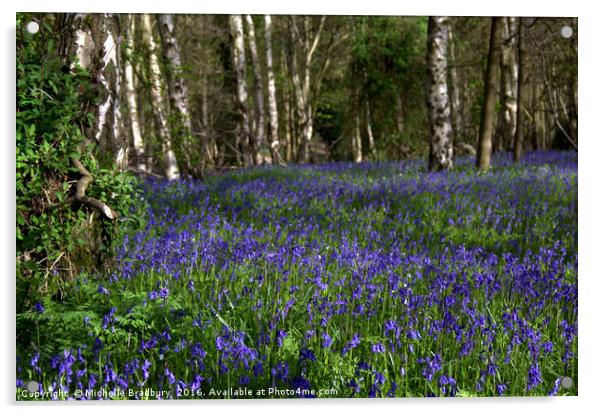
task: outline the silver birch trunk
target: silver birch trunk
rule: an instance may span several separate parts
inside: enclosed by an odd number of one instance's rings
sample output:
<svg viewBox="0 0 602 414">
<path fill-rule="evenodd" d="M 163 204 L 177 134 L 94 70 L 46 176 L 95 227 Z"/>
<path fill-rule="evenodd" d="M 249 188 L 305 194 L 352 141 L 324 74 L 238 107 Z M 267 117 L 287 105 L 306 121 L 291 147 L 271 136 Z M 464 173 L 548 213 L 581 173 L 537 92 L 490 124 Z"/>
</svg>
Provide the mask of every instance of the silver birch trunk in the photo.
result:
<svg viewBox="0 0 602 414">
<path fill-rule="evenodd" d="M 376 158 L 376 150 L 371 121 L 371 114 L 369 98 L 365 97 L 365 108 L 366 126 L 366 130 L 368 138 L 368 143 L 370 156 L 374 161 Z"/>
<path fill-rule="evenodd" d="M 291 101 L 288 84 L 284 84 L 281 90 L 282 94 L 282 102 L 284 114 L 283 113 L 284 121 L 284 135 L 286 150 L 285 160 L 288 162 L 292 161 L 294 157 L 294 147 L 292 141 L 292 135 L 293 137 L 292 127 Z M 284 52 L 281 53 L 281 65 L 285 80 L 290 78 L 286 60 L 284 57 Z"/>
<path fill-rule="evenodd" d="M 125 22 L 125 30 L 127 46 L 127 57 L 124 63 L 126 93 L 132 138 L 135 154 L 136 169 L 143 173 L 147 173 L 146 162 L 146 158 L 144 148 L 144 142 L 142 136 L 140 125 L 138 109 L 137 99 L 131 55 L 134 48 L 134 40 L 133 36 L 135 23 L 134 18 L 130 15 L 130 22 Z"/>
<path fill-rule="evenodd" d="M 266 61 L 268 92 L 268 107 L 270 132 L 268 136 L 270 150 L 273 163 L 284 164 L 284 162 L 280 154 L 280 143 L 278 131 L 278 114 L 276 94 L 276 85 L 273 67 L 273 59 L 271 35 L 271 15 L 265 15 L 264 20 L 265 26 L 264 30 L 266 54 Z"/>
<path fill-rule="evenodd" d="M 513 148 L 513 160 L 515 163 L 519 162 L 522 154 L 522 148 L 524 137 L 524 127 L 526 95 L 526 64 L 524 42 L 524 35 L 523 18 L 518 18 L 518 76 L 516 99 L 517 109 Z M 534 144 L 534 150 L 538 149 L 537 137 L 535 137 Z"/>
<path fill-rule="evenodd" d="M 243 24 L 241 15 L 230 15 L 229 20 L 230 28 L 233 39 L 233 56 L 237 85 L 236 97 L 237 101 L 237 108 L 239 116 L 239 122 L 237 134 L 242 146 L 242 150 L 245 166 L 252 165 L 257 163 L 254 141 L 251 137 L 250 130 L 247 101 L 248 96 L 246 78 L 246 61 L 244 43 Z"/>
<path fill-rule="evenodd" d="M 404 120 L 403 101 L 401 96 L 401 92 L 398 92 L 395 97 L 396 103 L 396 124 L 397 132 L 398 136 L 401 136 L 405 130 L 404 125 Z"/>
<path fill-rule="evenodd" d="M 254 93 L 254 113 L 255 117 L 254 126 L 254 135 L 256 142 L 256 151 L 259 164 L 266 160 L 266 154 L 265 111 L 265 103 L 263 85 L 263 77 L 258 52 L 253 19 L 251 15 L 245 15 L 245 19 L 247 27 L 247 37 L 249 48 L 251 64 L 253 69 Z"/>
<path fill-rule="evenodd" d="M 119 57 L 120 49 L 118 26 L 113 15 L 106 14 L 98 16 L 93 16 L 91 27 L 86 29 L 78 28 L 75 32 L 75 52 L 80 66 L 96 74 L 98 82 L 101 86 L 101 97 L 102 101 L 95 111 L 95 129 L 89 133 L 101 147 L 112 154 L 114 162 L 121 171 L 127 169 L 128 160 L 127 156 L 128 150 L 127 141 L 123 132 L 123 123 L 120 104 L 122 67 Z M 76 20 L 85 19 L 85 14 L 76 15 Z"/>
<path fill-rule="evenodd" d="M 450 117 L 450 103 L 447 82 L 447 53 L 448 31 L 446 17 L 429 17 L 428 28 L 427 62 L 428 74 L 427 78 L 428 82 L 427 97 L 428 112 L 430 125 L 430 143 L 429 170 L 452 169 L 453 163 L 452 127 Z"/>
<path fill-rule="evenodd" d="M 303 16 L 303 24 L 304 32 L 303 37 L 299 35 L 295 16 L 291 16 L 290 29 L 293 42 L 291 61 L 291 72 L 295 95 L 296 109 L 297 115 L 301 130 L 300 161 L 307 163 L 310 159 L 310 143 L 313 136 L 314 116 L 313 104 L 310 97 L 311 77 L 311 66 L 313 61 L 313 57 L 319 43 L 326 19 L 326 16 L 322 16 L 320 20 L 319 26 L 312 37 L 309 32 L 310 16 Z M 301 60 L 301 68 L 298 67 L 296 50 L 298 46 L 302 53 Z"/>
<path fill-rule="evenodd" d="M 162 146 L 164 162 L 164 170 L 166 177 L 170 180 L 178 179 L 180 175 L 175 154 L 172 147 L 171 135 L 168 126 L 167 118 L 165 112 L 162 94 L 163 85 L 159 61 L 157 54 L 157 46 L 153 37 L 151 20 L 150 15 L 146 14 L 143 17 L 143 21 L 145 40 L 149 48 L 151 95 L 153 109 L 156 120 L 159 137 Z"/>
<path fill-rule="evenodd" d="M 507 17 L 502 19 L 502 62 L 501 67 L 502 99 L 502 118 L 503 134 L 505 145 L 499 147 L 500 151 L 504 146 L 510 148 L 516 133 L 517 118 L 518 72 L 518 64 L 516 56 L 516 47 L 517 25 L 515 17 Z"/>
<path fill-rule="evenodd" d="M 157 22 L 161 39 L 163 56 L 166 64 L 166 75 L 170 105 L 177 114 L 172 114 L 177 140 L 181 149 L 181 154 L 184 162 L 186 173 L 191 173 L 195 168 L 192 161 L 192 156 L 193 150 L 191 140 L 192 129 L 189 109 L 188 90 L 182 75 L 182 67 L 180 49 L 175 34 L 175 27 L 173 15 L 169 14 L 161 14 L 157 16 Z M 197 156 L 196 159 L 203 159 Z"/>
<path fill-rule="evenodd" d="M 451 115 L 454 138 L 456 142 L 463 140 L 462 112 L 460 100 L 459 84 L 456 67 L 457 63 L 456 61 L 455 48 L 453 36 L 453 30 L 448 26 L 448 45 L 449 59 L 451 63 L 449 67 L 449 74 L 451 98 L 450 105 L 451 103 Z"/>
<path fill-rule="evenodd" d="M 361 131 L 361 121 L 360 114 L 359 110 L 356 111 L 355 120 L 354 131 L 352 135 L 352 152 L 353 162 L 357 163 L 362 162 L 362 154 Z"/>
<path fill-rule="evenodd" d="M 203 157 L 214 165 L 216 164 L 217 154 L 217 146 L 214 139 L 214 135 L 210 133 L 209 108 L 208 90 L 209 86 L 208 77 L 207 73 L 203 73 L 202 78 L 201 105 L 202 138 L 202 142 L 201 145 L 204 153 Z"/>
</svg>

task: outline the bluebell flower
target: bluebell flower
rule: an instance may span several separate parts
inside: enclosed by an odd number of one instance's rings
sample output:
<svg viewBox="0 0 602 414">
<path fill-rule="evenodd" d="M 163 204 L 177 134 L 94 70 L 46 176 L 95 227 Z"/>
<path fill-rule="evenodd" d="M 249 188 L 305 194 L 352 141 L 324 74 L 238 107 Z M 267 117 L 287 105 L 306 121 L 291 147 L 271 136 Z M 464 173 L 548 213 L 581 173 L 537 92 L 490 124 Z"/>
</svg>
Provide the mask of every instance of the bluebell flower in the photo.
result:
<svg viewBox="0 0 602 414">
<path fill-rule="evenodd" d="M 176 380 L 175 376 L 168 367 L 165 367 L 164 371 L 164 375 L 165 375 L 167 379 L 169 384 L 172 385 L 176 382 Z"/>
<path fill-rule="evenodd" d="M 110 294 L 110 291 L 101 285 L 99 285 L 97 292 L 101 294 L 105 294 L 106 295 Z"/>
<path fill-rule="evenodd" d="M 536 387 L 543 382 L 539 365 L 537 362 L 533 362 L 535 363 L 532 363 L 529 369 L 528 375 L 528 379 L 527 390 L 530 390 Z"/>
<path fill-rule="evenodd" d="M 377 344 L 373 344 L 371 350 L 372 348 L 372 353 L 383 353 L 385 352 L 385 348 L 383 344 L 381 343 L 375 343 Z"/>
<path fill-rule="evenodd" d="M 325 330 L 322 334 L 322 347 L 325 348 L 329 348 L 332 344 L 332 340 L 331 338 Z"/>
</svg>

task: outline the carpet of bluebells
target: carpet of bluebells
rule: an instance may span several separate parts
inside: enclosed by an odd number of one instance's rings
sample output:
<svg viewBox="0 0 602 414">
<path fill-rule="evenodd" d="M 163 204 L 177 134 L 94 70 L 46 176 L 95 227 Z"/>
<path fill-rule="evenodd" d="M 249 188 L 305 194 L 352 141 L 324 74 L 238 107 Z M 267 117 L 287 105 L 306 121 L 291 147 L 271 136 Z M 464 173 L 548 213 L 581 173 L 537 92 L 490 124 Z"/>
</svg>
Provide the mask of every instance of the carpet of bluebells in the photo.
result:
<svg viewBox="0 0 602 414">
<path fill-rule="evenodd" d="M 144 229 L 123 239 L 114 271 L 100 275 L 81 275 L 71 293 L 59 303 L 48 298 L 17 318 L 17 328 L 30 332 L 30 346 L 17 348 L 17 400 L 34 398 L 26 390 L 36 380 L 41 398 L 244 398 L 576 395 L 577 391 L 577 154 L 565 152 L 534 152 L 515 167 L 507 154 L 495 156 L 493 168 L 487 173 L 475 172 L 472 158 L 459 158 L 453 172 L 427 173 L 423 161 L 350 164 L 346 163 L 282 167 L 262 167 L 211 175 L 204 182 L 148 179 L 141 190 L 149 209 Z M 573 387 L 563 388 L 563 377 L 573 378 Z"/>
</svg>

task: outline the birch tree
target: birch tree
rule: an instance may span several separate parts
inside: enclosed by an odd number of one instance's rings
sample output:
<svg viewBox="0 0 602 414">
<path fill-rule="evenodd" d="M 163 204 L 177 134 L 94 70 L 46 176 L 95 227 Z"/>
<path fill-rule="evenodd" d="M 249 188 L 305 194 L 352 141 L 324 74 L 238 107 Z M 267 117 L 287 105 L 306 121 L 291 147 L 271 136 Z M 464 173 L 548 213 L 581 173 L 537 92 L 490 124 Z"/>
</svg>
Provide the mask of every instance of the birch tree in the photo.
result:
<svg viewBox="0 0 602 414">
<path fill-rule="evenodd" d="M 174 125 L 173 132 L 177 138 L 179 144 L 181 156 L 187 173 L 199 172 L 199 168 L 195 167 L 193 159 L 202 160 L 202 154 L 198 150 L 196 156 L 192 156 L 195 151 L 191 142 L 192 134 L 192 130 L 189 107 L 188 90 L 182 75 L 182 67 L 180 49 L 175 34 L 175 25 L 173 15 L 169 14 L 161 14 L 157 16 L 157 23 L 161 38 L 163 57 L 166 64 L 166 75 L 170 105 L 173 111 L 172 118 Z"/>
<path fill-rule="evenodd" d="M 497 99 L 497 74 L 500 64 L 500 56 L 501 52 L 500 37 L 501 18 L 497 17 L 492 17 L 491 22 L 489 49 L 485 82 L 485 102 L 482 109 L 480 123 L 476 165 L 479 170 L 486 170 L 490 167 L 494 129 L 495 107 Z"/>
<path fill-rule="evenodd" d="M 365 111 L 366 129 L 368 140 L 368 149 L 372 160 L 376 160 L 376 149 L 373 131 L 372 128 L 370 101 L 366 95 L 364 97 Z"/>
<path fill-rule="evenodd" d="M 311 33 L 309 16 L 303 16 L 302 21 L 302 33 L 299 32 L 296 16 L 291 16 L 289 22 L 289 28 L 292 40 L 291 54 L 290 58 L 291 74 L 294 90 L 297 115 L 301 131 L 300 161 L 305 162 L 309 162 L 310 156 L 310 142 L 313 136 L 314 120 L 314 111 L 311 93 L 311 67 L 315 53 L 319 44 L 326 20 L 326 16 L 321 17 L 317 28 L 315 32 Z M 300 50 L 300 62 L 297 61 L 297 50 Z"/>
<path fill-rule="evenodd" d="M 452 130 L 450 116 L 450 105 L 447 81 L 447 69 L 448 17 L 429 17 L 428 26 L 427 65 L 428 70 L 427 79 L 427 102 L 430 127 L 430 139 L 429 170 L 452 169 L 453 163 Z"/>
<path fill-rule="evenodd" d="M 502 44 L 501 67 L 502 101 L 502 112 L 503 140 L 499 140 L 500 144 L 498 150 L 502 150 L 504 146 L 509 147 L 515 135 L 517 119 L 517 99 L 518 77 L 518 66 L 516 56 L 516 17 L 507 17 L 502 19 Z"/>
<path fill-rule="evenodd" d="M 355 116 L 354 131 L 352 134 L 352 154 L 353 162 L 357 163 L 362 162 L 363 158 L 362 153 L 361 130 L 361 124 L 359 104 L 355 111 Z"/>
<path fill-rule="evenodd" d="M 450 105 L 451 103 L 451 117 L 454 140 L 457 144 L 463 138 L 462 111 L 460 101 L 460 87 L 456 68 L 457 64 L 453 31 L 451 24 L 448 28 L 448 46 L 449 60 L 451 64 L 449 67 L 449 74 L 451 98 Z"/>
<path fill-rule="evenodd" d="M 125 33 L 127 48 L 126 52 L 126 57 L 124 61 L 125 83 L 126 89 L 125 91 L 128 107 L 130 126 L 135 154 L 135 161 L 137 170 L 143 173 L 147 173 L 146 158 L 144 147 L 144 143 L 140 127 L 139 115 L 136 90 L 135 86 L 133 65 L 132 58 L 132 54 L 135 45 L 133 36 L 135 21 L 134 17 L 130 16 L 128 21 L 125 22 Z"/>
<path fill-rule="evenodd" d="M 236 139 L 238 146 L 242 151 L 245 166 L 257 164 L 257 155 L 256 151 L 255 140 L 251 135 L 250 130 L 247 101 L 248 93 L 246 78 L 246 62 L 244 42 L 243 24 L 241 15 L 231 15 L 229 18 L 230 29 L 233 40 L 233 52 L 234 68 L 236 76 L 236 101 L 239 120 L 237 128 Z"/>
<path fill-rule="evenodd" d="M 164 162 L 164 171 L 167 178 L 171 180 L 178 179 L 180 175 L 176 157 L 172 147 L 171 134 L 169 130 L 162 94 L 163 84 L 159 61 L 157 54 L 157 46 L 154 40 L 150 15 L 146 14 L 143 17 L 144 37 L 149 49 L 149 67 L 151 88 L 150 89 L 152 105 L 159 137 L 162 147 Z"/>
<path fill-rule="evenodd" d="M 122 68 L 120 56 L 120 45 L 118 17 L 108 14 L 90 16 L 91 24 L 86 28 L 78 27 L 75 33 L 75 54 L 78 59 L 79 65 L 91 71 L 98 81 L 101 103 L 94 109 L 95 121 L 94 130 L 89 133 L 103 150 L 113 154 L 113 159 L 118 168 L 122 171 L 127 168 L 128 158 L 128 146 L 125 137 L 121 112 L 121 86 Z M 77 15 L 77 20 L 84 19 L 86 15 Z"/>
<path fill-rule="evenodd" d="M 263 84 L 264 81 L 262 73 L 261 64 L 259 58 L 253 19 L 251 15 L 245 15 L 245 19 L 247 30 L 247 39 L 249 47 L 250 57 L 251 63 L 253 70 L 254 100 L 254 113 L 255 117 L 254 126 L 254 136 L 256 143 L 256 150 L 259 164 L 264 161 L 266 147 L 265 118 L 265 104 Z"/>
<path fill-rule="evenodd" d="M 267 86 L 268 84 L 268 107 L 270 132 L 268 135 L 269 146 L 273 163 L 284 164 L 284 161 L 280 153 L 280 143 L 278 131 L 279 124 L 278 121 L 278 113 L 276 93 L 276 85 L 273 67 L 272 39 L 272 30 L 271 15 L 264 15 L 264 29 L 266 56 Z"/>
<path fill-rule="evenodd" d="M 517 102 L 516 125 L 514 137 L 513 154 L 513 160 L 516 164 L 521 158 L 524 126 L 524 121 L 526 82 L 526 58 L 524 40 L 524 23 L 522 18 L 518 18 L 518 70 L 517 97 Z M 537 138 L 535 138 L 535 142 L 534 149 L 537 149 Z"/>
</svg>

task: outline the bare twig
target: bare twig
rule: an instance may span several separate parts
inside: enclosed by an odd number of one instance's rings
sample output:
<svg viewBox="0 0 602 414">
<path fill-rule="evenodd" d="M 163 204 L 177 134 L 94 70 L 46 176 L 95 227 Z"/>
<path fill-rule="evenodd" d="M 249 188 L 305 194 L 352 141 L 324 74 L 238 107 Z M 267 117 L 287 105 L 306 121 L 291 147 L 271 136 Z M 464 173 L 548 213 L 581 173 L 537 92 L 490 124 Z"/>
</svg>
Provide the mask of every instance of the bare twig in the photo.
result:
<svg viewBox="0 0 602 414">
<path fill-rule="evenodd" d="M 578 151 L 578 147 L 576 143 L 573 139 L 568 133 L 562 125 L 559 119 L 558 114 L 558 109 L 554 103 L 554 101 L 552 97 L 550 83 L 547 74 L 547 70 L 545 56 L 542 51 L 537 41 L 530 35 L 532 41 L 539 53 L 541 57 L 542 65 L 542 70 L 543 78 L 545 86 L 546 93 L 550 105 L 551 113 L 556 125 L 571 145 L 575 151 Z"/>
</svg>

